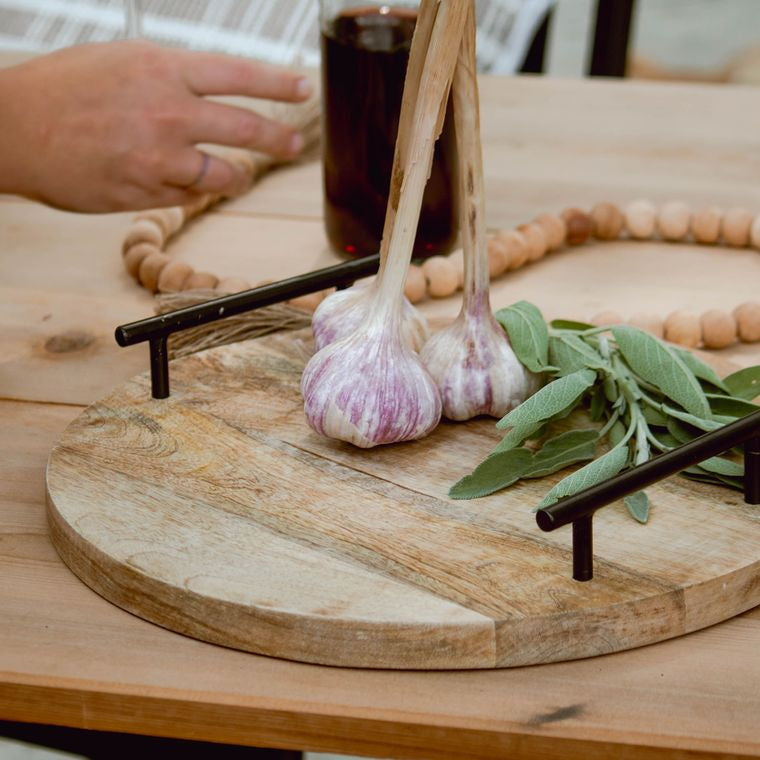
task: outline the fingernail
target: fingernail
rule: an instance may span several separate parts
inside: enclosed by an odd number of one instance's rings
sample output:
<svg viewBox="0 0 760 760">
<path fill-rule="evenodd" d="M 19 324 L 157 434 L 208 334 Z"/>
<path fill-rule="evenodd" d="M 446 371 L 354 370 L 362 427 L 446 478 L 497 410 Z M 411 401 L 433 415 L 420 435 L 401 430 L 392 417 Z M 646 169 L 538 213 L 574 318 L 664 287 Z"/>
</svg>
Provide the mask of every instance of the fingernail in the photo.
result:
<svg viewBox="0 0 760 760">
<path fill-rule="evenodd" d="M 294 154 L 300 153 L 304 146 L 304 138 L 299 132 L 293 135 L 290 141 L 290 152 Z"/>
<path fill-rule="evenodd" d="M 305 98 L 311 95 L 313 87 L 307 77 L 303 77 L 297 80 L 295 90 L 297 96 L 301 98 Z"/>
</svg>

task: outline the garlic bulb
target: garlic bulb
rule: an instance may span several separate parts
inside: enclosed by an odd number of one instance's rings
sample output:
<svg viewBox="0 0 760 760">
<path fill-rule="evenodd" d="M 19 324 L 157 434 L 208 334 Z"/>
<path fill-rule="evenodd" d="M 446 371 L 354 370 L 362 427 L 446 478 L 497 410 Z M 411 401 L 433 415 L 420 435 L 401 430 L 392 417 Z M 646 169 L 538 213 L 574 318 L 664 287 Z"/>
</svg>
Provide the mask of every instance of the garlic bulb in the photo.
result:
<svg viewBox="0 0 760 760">
<path fill-rule="evenodd" d="M 403 340 L 398 329 L 388 330 L 378 320 L 371 320 L 348 337 L 333 342 L 317 353 L 307 365 L 303 375 L 301 387 L 305 402 L 305 413 L 309 425 L 320 434 L 366 448 L 380 444 L 417 439 L 429 434 L 438 424 L 441 414 L 441 400 L 436 386 L 412 349 Z"/>
<path fill-rule="evenodd" d="M 347 289 L 336 291 L 321 302 L 312 316 L 312 330 L 317 350 L 354 332 L 366 317 L 372 289 L 376 288 L 376 281 L 359 283 Z M 403 339 L 414 351 L 419 351 L 430 336 L 426 318 L 404 297 L 402 303 L 401 330 Z"/>
<path fill-rule="evenodd" d="M 465 279 L 462 309 L 454 323 L 429 339 L 421 353 L 421 360 L 435 380 L 442 397 L 443 415 L 453 420 L 464 420 L 483 414 L 500 417 L 527 398 L 537 387 L 537 380 L 516 358 L 503 331 L 491 314 L 489 299 L 489 267 L 485 230 L 484 196 L 475 59 L 475 30 L 474 17 L 471 11 L 468 15 L 453 84 L 454 113 L 462 183 L 462 231 L 465 256 Z"/>
<path fill-rule="evenodd" d="M 442 128 L 446 100 L 470 0 L 421 0 L 406 77 L 383 242 L 386 253 L 375 285 L 366 291 L 367 313 L 355 332 L 322 348 L 308 361 L 301 382 L 306 420 L 316 432 L 364 447 L 415 439 L 430 433 L 441 417 L 441 399 L 434 382 L 402 337 L 403 288 L 411 256 L 425 185 L 431 168 L 434 142 Z"/>
<path fill-rule="evenodd" d="M 535 381 L 513 353 L 503 330 L 486 308 L 481 315 L 469 310 L 463 310 L 453 324 L 431 337 L 421 352 L 422 362 L 435 381 L 441 395 L 444 416 L 452 420 L 463 421 L 478 415 L 501 417 L 508 411 L 521 403 L 536 389 Z"/>
</svg>

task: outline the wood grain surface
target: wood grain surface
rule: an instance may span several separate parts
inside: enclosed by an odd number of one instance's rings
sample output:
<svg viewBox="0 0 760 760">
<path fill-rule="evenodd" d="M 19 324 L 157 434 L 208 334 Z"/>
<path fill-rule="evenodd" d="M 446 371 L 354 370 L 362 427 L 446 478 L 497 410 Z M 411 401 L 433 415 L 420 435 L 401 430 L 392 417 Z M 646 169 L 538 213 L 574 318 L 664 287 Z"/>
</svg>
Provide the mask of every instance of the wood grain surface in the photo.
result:
<svg viewBox="0 0 760 760">
<path fill-rule="evenodd" d="M 531 510 L 558 477 L 533 480 L 482 500 L 459 502 L 446 498 L 447 487 L 481 460 L 500 439 L 490 419 L 461 424 L 444 423 L 426 440 L 365 451 L 320 437 L 305 425 L 298 381 L 310 347 L 308 331 L 219 348 L 172 363 L 172 397 L 153 401 L 145 376 L 138 376 L 86 410 L 67 430 L 49 458 L 47 481 L 52 539 L 65 561 L 87 584 L 118 605 L 168 628 L 209 641 L 264 654 L 330 665 L 424 669 L 504 667 L 586 657 L 638 646 L 703 628 L 760 603 L 760 531 L 756 508 L 745 504 L 740 494 L 673 478 L 652 489 L 653 515 L 646 528 L 634 523 L 618 505 L 604 510 L 596 518 L 596 577 L 589 584 L 570 579 L 569 529 L 546 535 L 537 530 Z"/>
<path fill-rule="evenodd" d="M 0 716 L 5 719 L 245 744 L 400 758 L 485 758 L 587 760 L 610 758 L 675 760 L 760 756 L 760 607 L 706 629 L 648 646 L 599 657 L 520 668 L 428 672 L 333 668 L 266 657 L 216 646 L 162 629 L 103 600 L 66 568 L 51 543 L 44 501 L 44 468 L 51 448 L 83 409 L 66 403 L 91 404 L 148 366 L 145 346 L 122 350 L 106 339 L 116 323 L 151 315 L 152 299 L 123 272 L 118 248 L 132 218 L 126 214 L 95 216 L 68 214 L 8 196 L 0 196 L 0 447 Z M 753 87 L 659 84 L 619 81 L 484 77 L 480 81 L 488 224 L 492 228 L 521 223 L 540 213 L 607 199 L 621 204 L 639 197 L 760 210 L 760 186 L 757 181 L 759 97 Z M 499 280 L 495 287 L 494 307 L 525 298 L 539 305 L 547 316 L 586 316 L 614 304 L 620 311 L 726 308 L 758 293 L 760 258 L 755 251 L 622 243 L 567 250 Z M 276 172 L 253 191 L 192 224 L 174 243 L 170 253 L 200 268 L 259 280 L 287 276 L 337 262 L 326 246 L 322 227 L 320 166 L 314 162 Z M 49 354 L 38 349 L 71 329 L 104 337 L 84 349 Z M 743 365 L 760 363 L 759 345 L 741 344 L 719 353 Z M 456 297 L 423 303 L 427 315 L 455 316 L 459 303 Z M 0 65 L 16 62 L 16 53 L 0 58 Z"/>
</svg>

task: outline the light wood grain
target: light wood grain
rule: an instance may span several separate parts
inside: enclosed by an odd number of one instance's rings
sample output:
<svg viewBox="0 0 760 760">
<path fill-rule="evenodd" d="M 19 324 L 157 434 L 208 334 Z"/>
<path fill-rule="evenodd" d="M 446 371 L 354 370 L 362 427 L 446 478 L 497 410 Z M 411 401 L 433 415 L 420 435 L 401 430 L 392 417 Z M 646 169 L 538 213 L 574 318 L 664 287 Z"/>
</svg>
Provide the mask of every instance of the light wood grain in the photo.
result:
<svg viewBox="0 0 760 760">
<path fill-rule="evenodd" d="M 674 479 L 652 489 L 652 523 L 643 529 L 617 508 L 607 509 L 596 518 L 597 573 L 593 582 L 581 585 L 570 578 L 569 530 L 541 535 L 530 511 L 557 478 L 532 480 L 489 498 L 470 502 L 448 501 L 446 488 L 484 458 L 499 438 L 491 420 L 444 425 L 423 441 L 365 451 L 317 436 L 304 422 L 299 382 L 309 347 L 307 331 L 217 349 L 172 363 L 173 396 L 160 402 L 149 398 L 147 377 L 138 377 L 88 409 L 65 433 L 51 455 L 47 475 L 52 539 L 68 565 L 88 584 L 113 602 L 166 627 L 206 640 L 265 654 L 331 665 L 427 669 L 503 667 L 585 657 L 642 645 L 711 625 L 760 603 L 757 508 L 745 505 L 740 494 Z"/>
<path fill-rule="evenodd" d="M 377 756 L 471 758 L 655 758 L 718 757 L 760 754 L 756 717 L 760 708 L 760 665 L 755 652 L 760 631 L 760 610 L 756 609 L 723 624 L 670 641 L 609 656 L 543 666 L 473 672 L 415 672 L 352 670 L 306 665 L 225 649 L 170 633 L 125 612 L 92 593 L 60 561 L 47 536 L 43 498 L 44 466 L 50 447 L 80 410 L 76 407 L 0 402 L 4 451 L 14 453 L 0 459 L 0 606 L 0 714 L 3 718 L 267 746 L 285 746 Z"/>
<path fill-rule="evenodd" d="M 214 646 L 166 631 L 127 613 L 97 596 L 65 568 L 52 546 L 45 526 L 44 471 L 47 454 L 79 407 L 0 402 L 0 714 L 2 718 L 191 738 L 381 756 L 439 758 L 680 758 L 760 755 L 757 717 L 760 712 L 760 608 L 687 636 L 611 655 L 544 666 L 468 672 L 416 672 L 353 670 L 300 664 Z M 489 227 L 518 224 L 539 213 L 604 199 L 621 202 L 647 196 L 657 201 L 678 197 L 692 204 L 742 205 L 760 211 L 756 158 L 759 100 L 753 88 L 666 85 L 617 82 L 484 78 L 480 82 Z M 549 315 L 569 314 L 569 307 L 610 307 L 605 290 L 628 306 L 676 307 L 733 304 L 758 282 L 757 260 L 744 252 L 684 251 L 670 245 L 570 250 L 498 283 L 505 295 L 494 306 L 528 297 Z M 94 217 L 67 215 L 3 195 L 0 199 L 0 273 L 5 290 L 0 303 L 0 345 L 5 348 L 10 326 L 16 340 L 39 341 L 42 302 L 57 291 L 69 301 L 86 291 L 104 299 L 127 297 L 136 317 L 151 313 L 150 299 L 122 273 L 118 245 L 129 224 L 129 215 Z M 321 223 L 321 171 L 316 162 L 274 173 L 253 192 L 220 208 L 177 240 L 176 253 L 206 270 L 287 275 L 336 261 L 326 249 Z M 35 371 L 35 396 L 48 402 L 73 397 L 90 404 L 136 372 L 132 360 L 105 353 L 80 373 L 75 352 L 66 357 L 67 377 Z M 15 306 L 6 320 L 6 294 L 16 288 L 36 294 L 28 307 Z M 745 345 L 723 353 L 743 364 L 760 363 L 758 346 Z M 30 366 L 14 348 L 0 375 L 16 375 Z M 459 301 L 426 303 L 426 311 L 454 316 Z M 589 279 L 604 270 L 608 253 L 615 256 L 616 281 Z M 30 314 L 26 338 L 21 308 Z M 27 303 L 27 295 L 18 293 L 12 303 Z M 24 390 L 14 378 L 13 394 Z"/>
</svg>

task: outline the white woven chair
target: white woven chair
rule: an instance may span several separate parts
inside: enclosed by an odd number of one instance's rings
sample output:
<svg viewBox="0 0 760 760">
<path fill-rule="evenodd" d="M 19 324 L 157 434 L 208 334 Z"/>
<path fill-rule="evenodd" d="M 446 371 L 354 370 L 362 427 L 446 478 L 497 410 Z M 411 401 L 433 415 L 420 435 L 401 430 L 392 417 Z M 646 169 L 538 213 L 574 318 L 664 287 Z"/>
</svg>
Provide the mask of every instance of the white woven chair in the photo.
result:
<svg viewBox="0 0 760 760">
<path fill-rule="evenodd" d="M 131 4 L 139 7 L 142 35 L 159 43 L 260 58 L 276 63 L 312 65 L 318 64 L 317 0 L 132 0 Z M 130 4 L 129 0 L 0 0 L 0 49 L 21 49 L 42 52 L 83 42 L 108 40 L 126 36 L 126 10 Z M 518 70 L 541 22 L 556 0 L 477 0 L 479 66 L 483 71 L 508 74 Z"/>
</svg>

